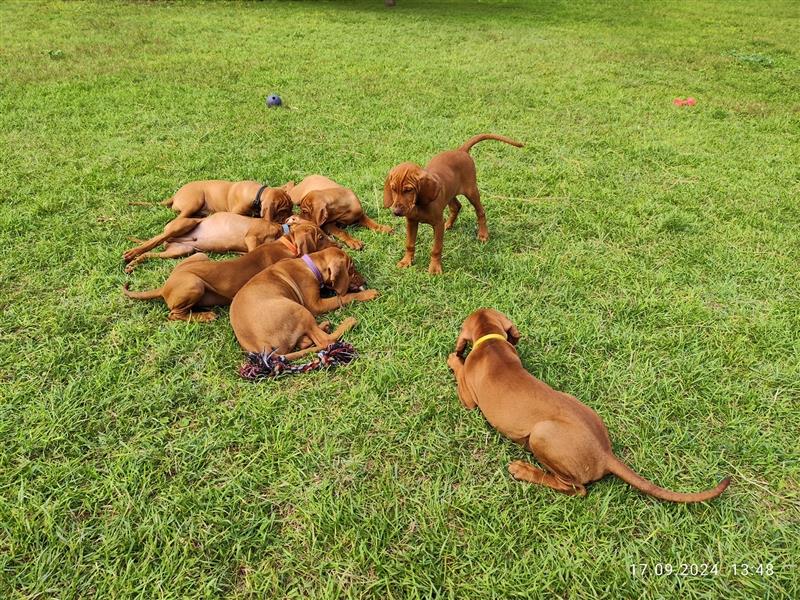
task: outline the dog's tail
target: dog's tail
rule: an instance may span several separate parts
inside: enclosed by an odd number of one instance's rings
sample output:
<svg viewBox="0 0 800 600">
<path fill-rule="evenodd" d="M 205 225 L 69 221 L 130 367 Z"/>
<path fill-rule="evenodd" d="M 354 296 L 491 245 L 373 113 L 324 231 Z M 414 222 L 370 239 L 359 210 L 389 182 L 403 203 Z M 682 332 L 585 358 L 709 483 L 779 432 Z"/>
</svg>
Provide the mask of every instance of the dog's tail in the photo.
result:
<svg viewBox="0 0 800 600">
<path fill-rule="evenodd" d="M 524 147 L 523 143 L 511 139 L 507 137 L 494 134 L 481 134 L 474 136 L 468 140 L 457 149 L 457 150 L 469 153 L 470 149 L 476 144 L 482 141 L 491 139 L 494 140 L 501 141 L 516 147 Z"/>
<path fill-rule="evenodd" d="M 707 501 L 720 496 L 727 488 L 731 481 L 729 477 L 722 480 L 715 488 L 695 493 L 682 493 L 669 490 L 657 486 L 636 473 L 612 454 L 609 454 L 606 467 L 609 471 L 642 492 L 662 500 L 681 503 L 691 503 Z"/>
<path fill-rule="evenodd" d="M 163 288 L 160 288 L 138 292 L 132 291 L 129 290 L 129 284 L 126 282 L 123 286 L 123 291 L 124 295 L 132 299 L 147 300 L 151 299 L 160 298 L 162 295 Z"/>
<path fill-rule="evenodd" d="M 158 203 L 153 202 L 133 201 L 128 203 L 129 206 L 154 206 L 159 203 L 162 206 L 171 207 L 174 199 L 173 197 L 170 197 Z"/>
</svg>

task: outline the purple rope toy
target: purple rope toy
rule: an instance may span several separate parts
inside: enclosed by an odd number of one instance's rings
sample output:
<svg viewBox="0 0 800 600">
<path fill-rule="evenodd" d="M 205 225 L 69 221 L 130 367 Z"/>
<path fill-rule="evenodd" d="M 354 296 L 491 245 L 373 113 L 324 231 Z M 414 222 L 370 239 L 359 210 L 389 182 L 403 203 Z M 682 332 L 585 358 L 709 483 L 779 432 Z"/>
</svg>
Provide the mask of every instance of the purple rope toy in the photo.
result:
<svg viewBox="0 0 800 600">
<path fill-rule="evenodd" d="M 284 375 L 309 372 L 315 370 L 327 369 L 352 362 L 358 355 L 354 347 L 349 343 L 337 341 L 317 353 L 315 358 L 309 362 L 302 364 L 293 364 L 287 360 L 285 356 L 276 354 L 275 350 L 260 352 L 246 352 L 246 361 L 239 367 L 239 375 L 246 380 L 255 381 L 268 378 L 277 378 Z"/>
</svg>

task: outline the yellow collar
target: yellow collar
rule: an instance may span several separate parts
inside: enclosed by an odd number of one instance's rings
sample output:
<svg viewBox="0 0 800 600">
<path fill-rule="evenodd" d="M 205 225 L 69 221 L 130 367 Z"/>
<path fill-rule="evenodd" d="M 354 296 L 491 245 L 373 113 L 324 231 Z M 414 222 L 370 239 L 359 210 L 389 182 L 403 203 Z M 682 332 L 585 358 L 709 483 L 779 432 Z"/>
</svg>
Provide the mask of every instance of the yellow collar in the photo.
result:
<svg viewBox="0 0 800 600">
<path fill-rule="evenodd" d="M 507 341 L 507 337 L 504 335 L 496 333 L 491 333 L 481 337 L 473 342 L 472 347 L 473 352 L 483 343 L 489 340 L 494 339 L 498 339 L 502 340 Z"/>
</svg>

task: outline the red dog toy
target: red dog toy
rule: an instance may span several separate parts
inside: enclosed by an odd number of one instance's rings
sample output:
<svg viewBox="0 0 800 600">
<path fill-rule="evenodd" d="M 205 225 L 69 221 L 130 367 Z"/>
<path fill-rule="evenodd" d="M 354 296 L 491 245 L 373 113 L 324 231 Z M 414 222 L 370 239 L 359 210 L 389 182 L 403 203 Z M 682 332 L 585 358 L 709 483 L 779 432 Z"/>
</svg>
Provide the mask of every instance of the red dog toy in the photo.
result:
<svg viewBox="0 0 800 600">
<path fill-rule="evenodd" d="M 696 100 L 692 97 L 689 97 L 685 99 L 677 98 L 673 99 L 673 104 L 677 106 L 693 106 L 696 104 Z"/>
</svg>

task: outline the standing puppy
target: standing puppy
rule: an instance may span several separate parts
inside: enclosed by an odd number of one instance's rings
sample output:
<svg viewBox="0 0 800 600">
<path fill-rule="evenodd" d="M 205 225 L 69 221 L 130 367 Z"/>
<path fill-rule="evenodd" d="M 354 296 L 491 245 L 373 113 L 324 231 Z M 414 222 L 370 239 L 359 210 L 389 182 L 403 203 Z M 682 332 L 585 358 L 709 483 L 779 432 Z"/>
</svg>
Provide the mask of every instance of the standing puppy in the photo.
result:
<svg viewBox="0 0 800 600">
<path fill-rule="evenodd" d="M 398 165 L 390 171 L 385 181 L 384 192 L 384 208 L 390 208 L 396 216 L 406 217 L 407 238 L 404 258 L 398 262 L 398 267 L 403 268 L 410 266 L 414 259 L 418 222 L 431 224 L 434 230 L 434 239 L 429 270 L 432 275 L 442 273 L 441 259 L 444 231 L 452 227 L 461 208 L 457 195 L 464 195 L 475 208 L 478 222 L 478 239 L 485 242 L 489 238 L 484 209 L 480 201 L 480 194 L 477 186 L 475 164 L 469 153 L 472 146 L 484 140 L 493 139 L 521 148 L 522 143 L 494 134 L 481 134 L 470 139 L 456 150 L 444 152 L 433 157 L 425 169 L 409 162 Z M 443 215 L 445 205 L 450 207 L 450 216 L 445 224 Z"/>
<path fill-rule="evenodd" d="M 513 461 L 507 469 L 517 479 L 546 486 L 563 493 L 585 496 L 585 485 L 612 473 L 641 491 L 662 500 L 685 503 L 706 501 L 717 497 L 728 487 L 730 479 L 726 478 L 713 489 L 696 493 L 678 493 L 657 486 L 640 476 L 614 456 L 606 427 L 595 412 L 572 396 L 555 390 L 534 377 L 525 370 L 514 348 L 521 334 L 506 316 L 494 309 L 480 309 L 469 316 L 464 322 L 453 353 L 448 358 L 448 365 L 454 372 L 457 382 L 459 400 L 468 409 L 479 407 L 491 425 L 507 437 L 530 450 L 547 471 L 540 469 L 524 461 Z M 468 343 L 472 343 L 472 350 L 465 362 L 462 357 Z"/>
</svg>

